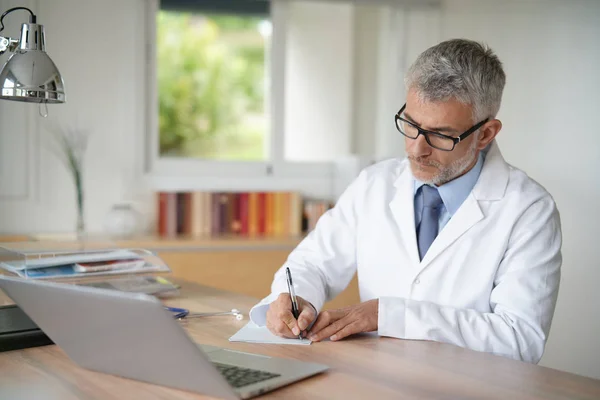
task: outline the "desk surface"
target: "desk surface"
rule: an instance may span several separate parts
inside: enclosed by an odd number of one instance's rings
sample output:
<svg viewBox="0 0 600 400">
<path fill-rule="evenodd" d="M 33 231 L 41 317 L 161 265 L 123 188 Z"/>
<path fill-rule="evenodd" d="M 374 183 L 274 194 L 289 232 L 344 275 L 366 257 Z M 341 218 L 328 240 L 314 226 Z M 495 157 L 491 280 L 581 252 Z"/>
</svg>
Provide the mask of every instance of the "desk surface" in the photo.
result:
<svg viewBox="0 0 600 400">
<path fill-rule="evenodd" d="M 600 381 L 439 343 L 381 338 L 374 335 L 364 335 L 337 342 L 314 343 L 309 346 L 287 346 L 235 343 L 228 342 L 228 338 L 246 323 L 226 316 L 190 320 L 183 323 L 191 337 L 199 343 L 214 345 L 250 352 L 322 363 L 333 367 L 329 372 L 286 387 L 266 395 L 261 398 L 310 399 L 355 398 L 395 399 L 408 398 L 534 399 L 551 398 L 600 399 Z M 74 364 L 56 345 L 37 348 L 0 353 L 0 399 L 130 399 L 200 399 L 204 396 L 85 370 Z M 195 311 L 220 311 L 238 308 L 246 313 L 254 303 L 254 299 L 184 282 L 181 296 L 165 301 L 169 305 L 190 308 Z M 12 304 L 0 291 L 0 304 Z"/>
</svg>

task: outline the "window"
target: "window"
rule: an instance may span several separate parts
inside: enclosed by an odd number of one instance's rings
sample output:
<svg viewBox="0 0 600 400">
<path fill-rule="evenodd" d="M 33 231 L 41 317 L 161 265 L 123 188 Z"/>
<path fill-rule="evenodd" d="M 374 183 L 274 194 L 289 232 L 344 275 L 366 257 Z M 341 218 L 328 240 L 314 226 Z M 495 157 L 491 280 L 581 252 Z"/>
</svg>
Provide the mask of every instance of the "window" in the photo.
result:
<svg viewBox="0 0 600 400">
<path fill-rule="evenodd" d="M 268 72 L 271 25 L 268 13 L 268 3 L 240 1 L 199 1 L 193 2 L 163 0 L 156 21 L 157 42 L 156 47 L 158 106 L 159 153 L 161 157 L 182 157 L 218 161 L 266 161 L 270 155 L 270 120 L 268 109 L 269 76 Z"/>
<path fill-rule="evenodd" d="M 148 107 L 147 111 L 148 131 L 146 170 L 150 185 L 161 190 L 177 190 L 184 188 L 215 190 L 300 190 L 315 196 L 326 197 L 332 188 L 336 161 L 352 154 L 352 54 L 353 42 L 351 5 L 307 1 L 225 0 L 150 0 L 148 10 Z M 217 66 L 207 67 L 207 57 L 218 58 Z M 194 56 L 187 59 L 186 52 Z"/>
</svg>

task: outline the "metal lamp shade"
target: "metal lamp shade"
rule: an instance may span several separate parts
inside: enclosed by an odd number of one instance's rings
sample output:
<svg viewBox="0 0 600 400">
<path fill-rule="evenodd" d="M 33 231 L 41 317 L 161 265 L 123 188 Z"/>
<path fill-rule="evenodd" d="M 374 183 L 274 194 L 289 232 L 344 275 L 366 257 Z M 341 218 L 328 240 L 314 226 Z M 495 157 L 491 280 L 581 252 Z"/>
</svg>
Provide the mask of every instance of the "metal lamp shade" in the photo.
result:
<svg viewBox="0 0 600 400">
<path fill-rule="evenodd" d="M 34 50 L 29 51 L 19 51 L 11 56 L 0 72 L 0 99 L 37 103 L 65 103 L 65 98 L 64 83 L 60 74 L 56 66 L 44 51 Z"/>
</svg>

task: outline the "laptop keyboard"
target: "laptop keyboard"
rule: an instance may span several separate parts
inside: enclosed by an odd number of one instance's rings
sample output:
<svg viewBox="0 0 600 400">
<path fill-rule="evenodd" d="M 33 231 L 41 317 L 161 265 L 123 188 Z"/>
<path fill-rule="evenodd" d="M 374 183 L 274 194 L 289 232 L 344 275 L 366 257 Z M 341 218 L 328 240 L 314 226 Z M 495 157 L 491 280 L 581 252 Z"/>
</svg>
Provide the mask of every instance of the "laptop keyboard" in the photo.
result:
<svg viewBox="0 0 600 400">
<path fill-rule="evenodd" d="M 231 386 L 238 388 L 277 377 L 281 376 L 281 375 L 259 370 L 251 369 L 230 365 L 212 362 L 226 379 Z"/>
</svg>

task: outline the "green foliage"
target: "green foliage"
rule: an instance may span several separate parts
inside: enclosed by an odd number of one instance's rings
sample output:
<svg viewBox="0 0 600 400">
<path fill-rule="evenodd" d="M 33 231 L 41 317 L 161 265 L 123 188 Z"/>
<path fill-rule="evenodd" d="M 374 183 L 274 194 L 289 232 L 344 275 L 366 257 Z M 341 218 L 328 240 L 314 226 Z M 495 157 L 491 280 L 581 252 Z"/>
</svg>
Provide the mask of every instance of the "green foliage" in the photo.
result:
<svg viewBox="0 0 600 400">
<path fill-rule="evenodd" d="M 160 12 L 157 21 L 157 32 L 160 150 L 162 155 L 191 156 L 208 158 L 263 159 L 263 144 L 265 135 L 264 110 L 264 82 L 265 54 L 264 43 L 257 30 L 259 20 L 255 18 L 228 16 L 213 16 Z"/>
</svg>

